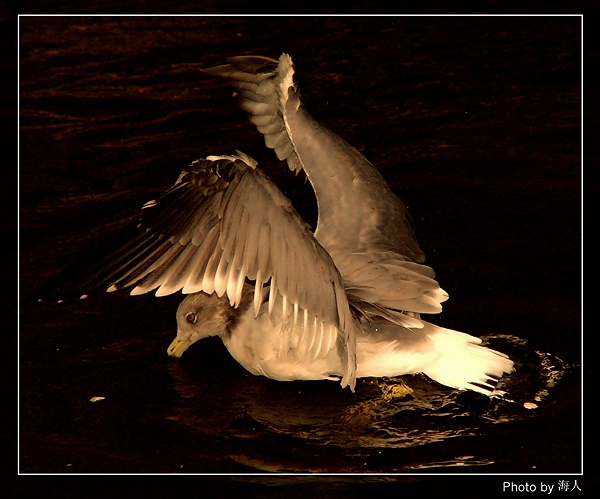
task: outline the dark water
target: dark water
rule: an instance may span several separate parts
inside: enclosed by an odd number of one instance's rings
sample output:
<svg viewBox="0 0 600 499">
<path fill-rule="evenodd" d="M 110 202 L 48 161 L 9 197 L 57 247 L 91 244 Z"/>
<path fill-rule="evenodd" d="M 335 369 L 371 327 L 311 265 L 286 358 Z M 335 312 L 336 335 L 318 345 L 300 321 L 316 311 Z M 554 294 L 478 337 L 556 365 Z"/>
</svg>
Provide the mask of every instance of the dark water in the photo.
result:
<svg viewBox="0 0 600 499">
<path fill-rule="evenodd" d="M 581 311 L 580 25 L 580 18 L 255 18 L 20 18 L 20 134 L 20 473 L 246 473 L 269 472 L 388 473 L 416 474 L 431 473 L 581 473 Z M 284 50 L 293 56 L 304 99 L 314 116 L 359 148 L 377 167 L 408 206 L 416 222 L 419 241 L 450 299 L 434 322 L 480 336 L 515 358 L 519 370 L 506 381 L 511 401 L 491 400 L 473 393 L 457 393 L 414 375 L 392 380 L 360 380 L 355 394 L 327 382 L 280 383 L 248 374 L 229 355 L 219 340 L 198 342 L 180 361 L 168 358 L 165 350 L 175 334 L 175 312 L 180 295 L 163 298 L 106 295 L 87 301 L 54 305 L 36 303 L 34 291 L 77 257 L 129 222 L 142 204 L 172 184 L 181 169 L 199 157 L 241 150 L 255 157 L 311 224 L 317 218 L 310 187 L 279 164 L 236 105 L 226 84 L 202 75 L 197 69 L 221 63 L 227 55 L 258 54 L 276 57 Z"/>
</svg>

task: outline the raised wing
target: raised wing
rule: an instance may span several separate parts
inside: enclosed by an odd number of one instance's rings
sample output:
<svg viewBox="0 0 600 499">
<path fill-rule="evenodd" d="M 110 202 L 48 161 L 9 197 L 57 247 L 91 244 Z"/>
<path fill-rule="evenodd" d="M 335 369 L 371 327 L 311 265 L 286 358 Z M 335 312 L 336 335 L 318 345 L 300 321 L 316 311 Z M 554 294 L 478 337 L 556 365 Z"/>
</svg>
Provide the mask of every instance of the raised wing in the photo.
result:
<svg viewBox="0 0 600 499">
<path fill-rule="evenodd" d="M 299 312 L 304 312 L 322 323 L 321 329 L 327 332 L 319 340 L 331 349 L 335 343 L 348 369 L 341 384 L 355 386 L 355 326 L 341 278 L 330 256 L 317 241 L 288 200 L 266 175 L 256 168 L 256 162 L 239 151 L 237 156 L 213 156 L 197 161 L 181 173 L 176 183 L 156 200 L 145 203 L 138 225 L 138 234 L 130 243 L 106 260 L 110 263 L 88 281 L 87 285 L 112 291 L 133 286 L 131 294 L 136 295 L 156 290 L 156 296 L 168 295 L 181 290 L 185 293 L 205 292 L 222 296 L 226 293 L 233 308 L 239 305 L 245 279 L 255 280 L 254 309 L 257 315 L 263 303 L 263 286 L 269 285 L 268 300 L 269 314 L 277 300 L 282 300 L 284 313 L 296 322 Z M 324 356 L 327 348 L 318 348 Z"/>
<path fill-rule="evenodd" d="M 227 78 L 235 88 L 242 108 L 249 113 L 249 118 L 265 136 L 266 145 L 275 150 L 279 159 L 285 159 L 293 171 L 304 170 L 315 191 L 319 209 L 318 224 L 315 236 L 332 257 L 346 284 L 348 292 L 365 306 L 372 305 L 400 311 L 439 313 L 442 303 L 448 296 L 435 281 L 433 269 L 422 264 L 424 256 L 414 235 L 412 219 L 401 200 L 393 194 L 386 182 L 366 158 L 345 141 L 312 118 L 306 111 L 300 99 L 291 58 L 283 53 L 278 61 L 267 57 L 245 56 L 227 58 L 229 64 L 203 70 L 207 74 Z"/>
<path fill-rule="evenodd" d="M 285 159 L 293 171 L 304 170 L 315 191 L 319 207 L 318 226 L 315 235 L 324 247 L 343 246 L 350 251 L 393 251 L 411 261 L 422 262 L 424 257 L 414 236 L 411 218 L 400 199 L 393 194 L 385 181 L 365 157 L 349 144 L 315 120 L 307 113 L 300 99 L 291 58 L 283 53 L 278 61 L 264 57 L 246 56 L 227 58 L 229 64 L 203 70 L 207 74 L 225 77 L 236 87 L 241 107 L 249 113 L 249 118 L 265 136 L 266 146 L 274 149 L 279 159 Z"/>
</svg>

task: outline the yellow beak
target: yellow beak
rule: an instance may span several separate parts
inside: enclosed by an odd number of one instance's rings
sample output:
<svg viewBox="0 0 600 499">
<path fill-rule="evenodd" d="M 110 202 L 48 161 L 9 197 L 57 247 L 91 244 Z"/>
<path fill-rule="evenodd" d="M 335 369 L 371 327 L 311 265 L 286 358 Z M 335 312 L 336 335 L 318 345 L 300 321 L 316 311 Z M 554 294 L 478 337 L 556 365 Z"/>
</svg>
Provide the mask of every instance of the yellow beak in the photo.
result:
<svg viewBox="0 0 600 499">
<path fill-rule="evenodd" d="M 181 357 L 186 350 L 187 350 L 190 345 L 190 338 L 181 339 L 178 335 L 172 342 L 169 346 L 167 350 L 169 356 L 177 357 Z"/>
</svg>

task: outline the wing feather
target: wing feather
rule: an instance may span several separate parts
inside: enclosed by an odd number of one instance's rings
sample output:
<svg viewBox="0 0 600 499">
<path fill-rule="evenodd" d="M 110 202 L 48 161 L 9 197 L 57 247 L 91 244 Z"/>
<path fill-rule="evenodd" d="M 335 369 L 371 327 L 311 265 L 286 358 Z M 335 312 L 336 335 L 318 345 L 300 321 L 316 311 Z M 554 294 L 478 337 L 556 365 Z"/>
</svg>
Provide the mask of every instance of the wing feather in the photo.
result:
<svg viewBox="0 0 600 499">
<path fill-rule="evenodd" d="M 183 293 L 195 293 L 201 291 L 203 279 L 208 263 L 214 252 L 214 248 L 218 241 L 218 226 L 213 226 L 208 232 L 203 240 L 193 244 L 198 245 L 198 248 L 196 252 L 194 265 L 190 267 L 188 278 L 182 290 Z"/>
<path fill-rule="evenodd" d="M 354 388 L 355 376 L 355 360 L 354 321 L 344 289 L 343 281 L 330 256 L 318 242 L 284 195 L 256 166 L 252 159 L 240 153 L 233 156 L 214 156 L 195 162 L 181 174 L 176 184 L 155 201 L 146 204 L 138 223 L 139 236 L 121 253 L 114 255 L 113 264 L 101 275 L 101 282 L 111 290 L 133 287 L 132 294 L 140 294 L 155 290 L 158 297 L 179 291 L 215 293 L 221 296 L 226 295 L 233 307 L 239 305 L 245 279 L 255 280 L 254 305 L 257 314 L 264 303 L 263 286 L 269 286 L 267 313 L 272 314 L 277 303 L 282 317 L 282 348 L 303 348 L 310 353 L 312 359 L 325 356 L 338 342 L 338 351 L 347 370 L 344 376 L 345 383 Z M 300 311 L 315 320 L 309 336 L 293 329 Z"/>
</svg>

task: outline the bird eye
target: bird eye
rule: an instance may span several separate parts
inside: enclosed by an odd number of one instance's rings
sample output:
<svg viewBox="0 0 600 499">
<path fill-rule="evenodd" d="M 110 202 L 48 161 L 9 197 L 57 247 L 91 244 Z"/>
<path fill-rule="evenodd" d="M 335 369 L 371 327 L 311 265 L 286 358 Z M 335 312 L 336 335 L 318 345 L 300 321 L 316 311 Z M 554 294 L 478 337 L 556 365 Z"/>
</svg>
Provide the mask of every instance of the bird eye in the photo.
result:
<svg viewBox="0 0 600 499">
<path fill-rule="evenodd" d="M 186 319 L 189 323 L 193 324 L 195 323 L 197 318 L 195 313 L 194 313 L 191 312 L 186 315 Z"/>
</svg>

